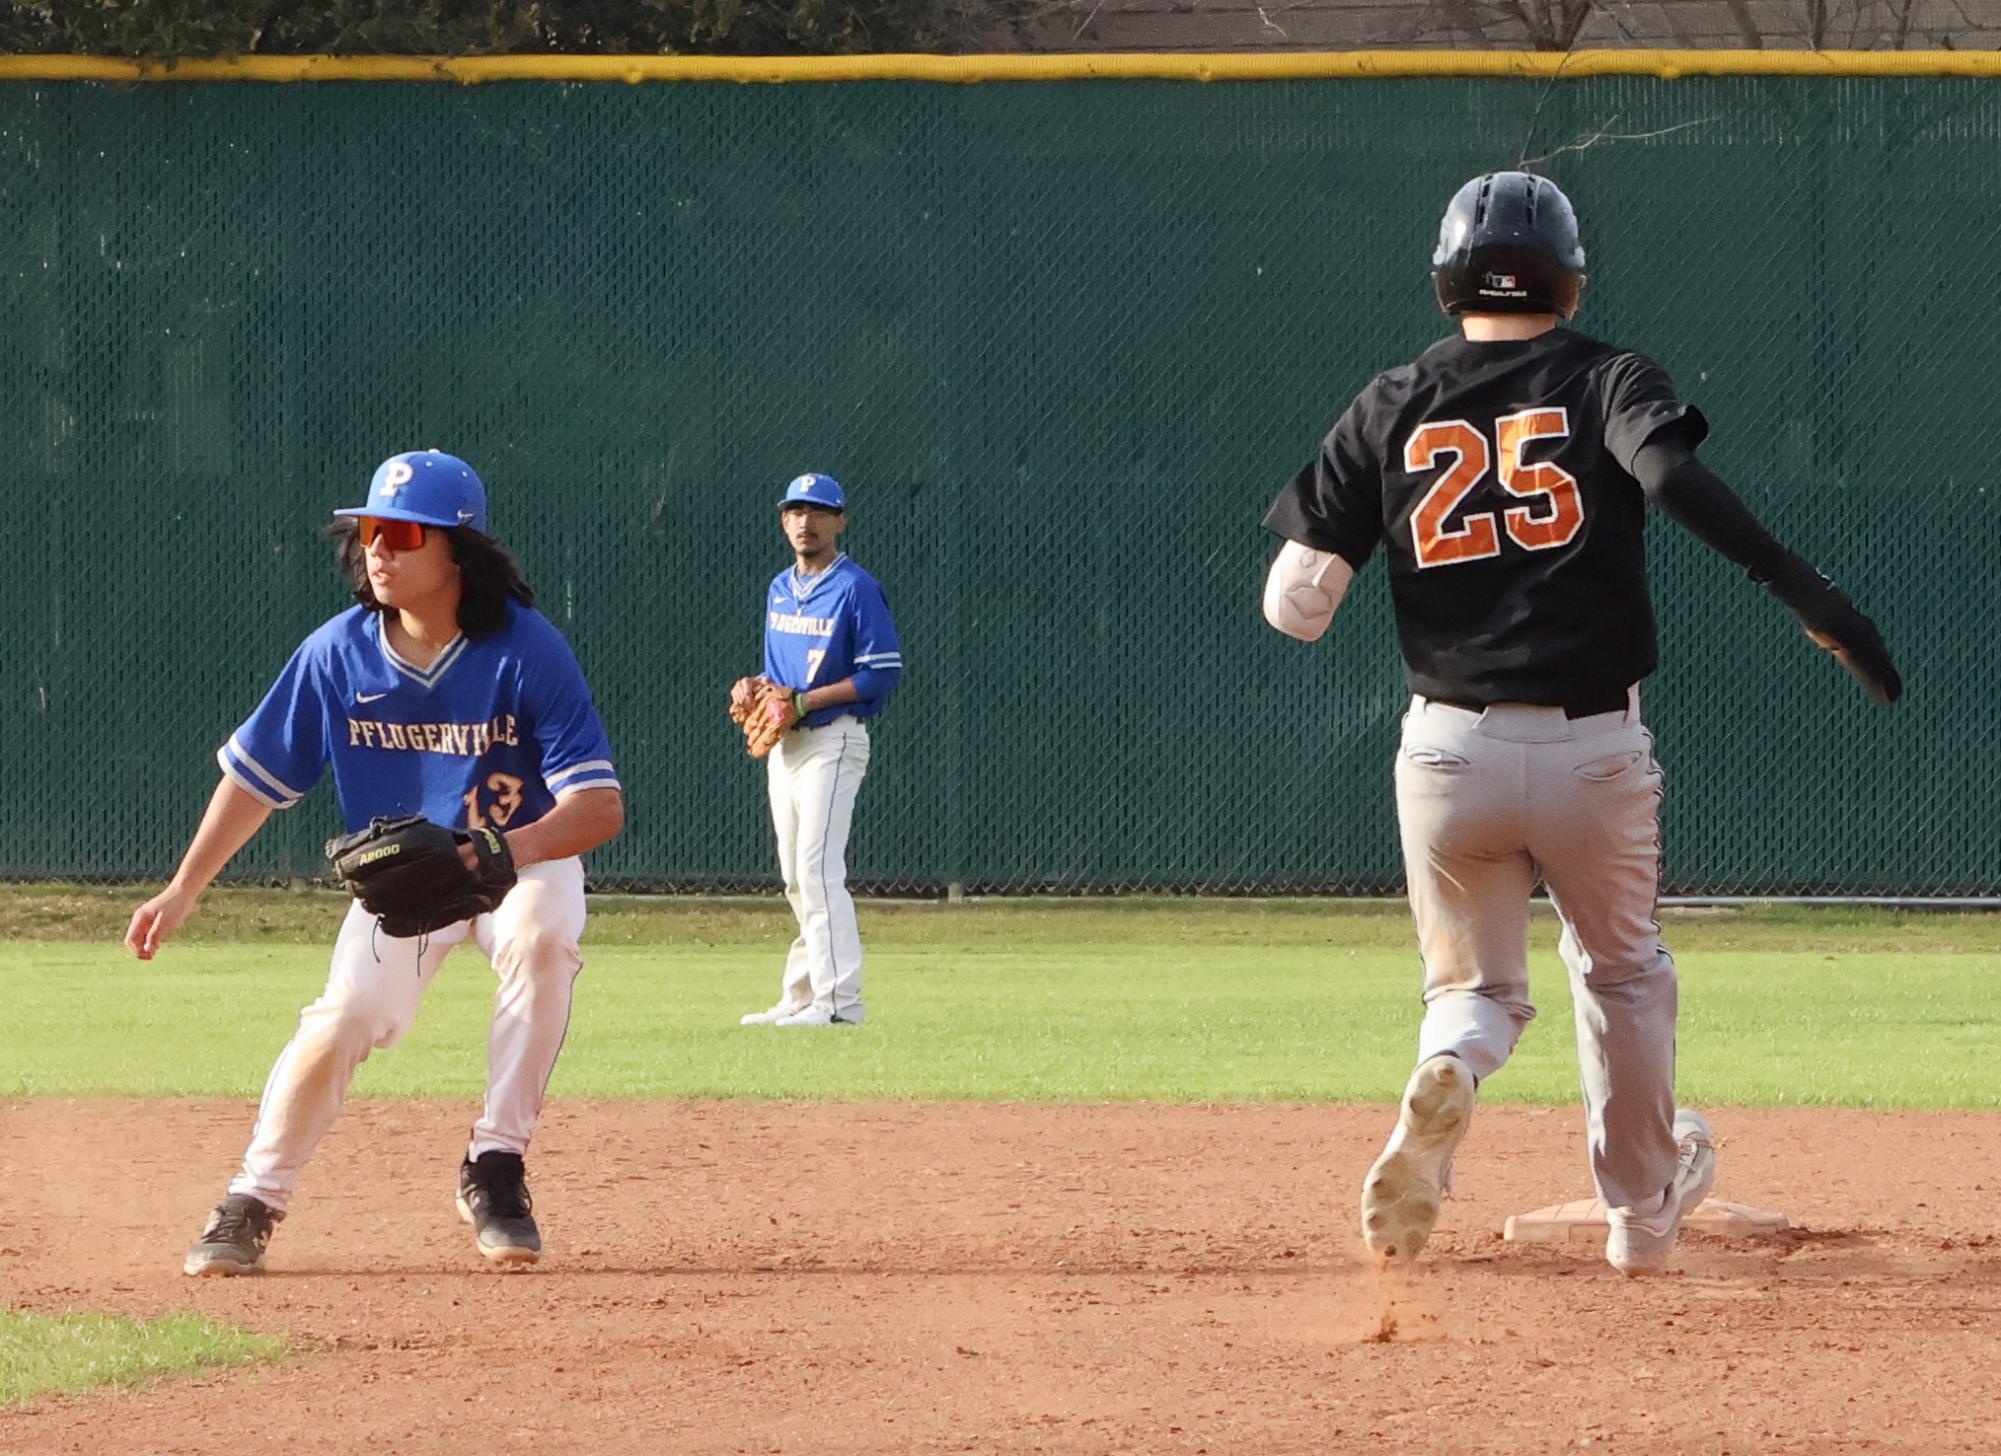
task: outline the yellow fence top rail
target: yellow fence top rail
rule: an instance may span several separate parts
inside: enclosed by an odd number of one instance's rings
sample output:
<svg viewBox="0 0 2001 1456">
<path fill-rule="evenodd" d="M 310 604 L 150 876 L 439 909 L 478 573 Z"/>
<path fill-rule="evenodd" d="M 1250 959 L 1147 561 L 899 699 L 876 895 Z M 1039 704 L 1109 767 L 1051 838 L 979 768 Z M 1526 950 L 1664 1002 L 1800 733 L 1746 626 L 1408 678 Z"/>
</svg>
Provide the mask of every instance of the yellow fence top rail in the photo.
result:
<svg viewBox="0 0 2001 1456">
<path fill-rule="evenodd" d="M 821 57 L 557 56 L 410 57 L 321 55 L 164 62 L 63 55 L 0 56 L 0 80 L 253 82 L 370 81 L 477 83 L 504 81 L 617 82 L 728 81 L 742 83 L 910 81 L 959 83 L 1104 79 L 1167 79 L 1209 81 L 1425 77 L 1544 77 L 1742 75 L 1787 76 L 2001 76 L 2001 52 L 1905 51 L 1642 50 L 1554 52 L 1448 51 L 1263 52 L 1218 54 L 1136 53 L 943 56 L 910 54 Z"/>
</svg>

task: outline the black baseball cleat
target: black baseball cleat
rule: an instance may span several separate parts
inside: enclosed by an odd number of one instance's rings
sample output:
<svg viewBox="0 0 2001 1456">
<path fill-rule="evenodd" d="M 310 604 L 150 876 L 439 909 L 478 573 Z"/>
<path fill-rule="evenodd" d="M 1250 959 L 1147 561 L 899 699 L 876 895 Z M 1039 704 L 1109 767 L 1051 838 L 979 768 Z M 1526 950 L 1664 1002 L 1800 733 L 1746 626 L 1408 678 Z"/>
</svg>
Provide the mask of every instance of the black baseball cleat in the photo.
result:
<svg viewBox="0 0 2001 1456">
<path fill-rule="evenodd" d="M 182 1267 L 187 1276 L 228 1276 L 258 1272 L 272 1231 L 284 1215 L 253 1196 L 232 1194 L 213 1209 L 199 1239 L 189 1250 Z"/>
<path fill-rule="evenodd" d="M 526 1186 L 524 1160 L 520 1154 L 488 1150 L 476 1160 L 468 1159 L 461 1163 L 457 1208 L 462 1219 L 474 1227 L 479 1251 L 486 1260 L 503 1266 L 532 1264 L 539 1259 L 541 1251 L 539 1232 L 531 1213 L 532 1199 Z"/>
</svg>

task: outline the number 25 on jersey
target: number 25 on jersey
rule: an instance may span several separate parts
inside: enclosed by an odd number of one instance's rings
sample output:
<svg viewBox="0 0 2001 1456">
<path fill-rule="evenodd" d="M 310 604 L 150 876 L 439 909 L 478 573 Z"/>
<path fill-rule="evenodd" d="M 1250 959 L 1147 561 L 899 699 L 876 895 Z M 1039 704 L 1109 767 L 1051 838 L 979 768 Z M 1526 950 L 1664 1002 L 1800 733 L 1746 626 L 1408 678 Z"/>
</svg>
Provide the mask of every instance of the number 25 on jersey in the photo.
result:
<svg viewBox="0 0 2001 1456">
<path fill-rule="evenodd" d="M 1404 446 L 1404 468 L 1413 475 L 1433 470 L 1448 456 L 1451 461 L 1424 494 L 1411 518 L 1414 552 L 1420 569 L 1493 558 L 1501 554 L 1500 531 L 1526 550 L 1550 550 L 1569 544 L 1583 527 L 1584 516 L 1577 478 L 1552 462 L 1523 463 L 1524 448 L 1536 440 L 1563 440 L 1570 435 L 1566 409 L 1550 406 L 1501 416 L 1494 422 L 1498 452 L 1491 450 L 1486 436 L 1465 419 L 1423 422 L 1411 435 Z M 1502 510 L 1498 526 L 1494 511 L 1469 512 L 1453 525 L 1451 517 L 1494 467 L 1503 490 L 1527 503 Z"/>
</svg>

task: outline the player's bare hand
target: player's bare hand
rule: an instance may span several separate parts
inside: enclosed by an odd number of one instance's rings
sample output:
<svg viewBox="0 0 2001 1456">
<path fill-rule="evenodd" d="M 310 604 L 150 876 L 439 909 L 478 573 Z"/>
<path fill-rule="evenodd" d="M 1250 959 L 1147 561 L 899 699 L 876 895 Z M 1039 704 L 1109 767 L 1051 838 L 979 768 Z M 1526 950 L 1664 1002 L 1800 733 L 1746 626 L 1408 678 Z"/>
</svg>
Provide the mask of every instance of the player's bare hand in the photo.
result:
<svg viewBox="0 0 2001 1456">
<path fill-rule="evenodd" d="M 763 679 L 755 676 L 739 678 L 731 685 L 729 701 L 732 708 L 746 707 L 752 702 Z"/>
<path fill-rule="evenodd" d="M 125 936 L 125 945 L 140 960 L 151 960 L 158 948 L 193 912 L 200 897 L 177 890 L 171 886 L 135 909 Z"/>
<path fill-rule="evenodd" d="M 799 693 L 784 694 L 773 694 L 765 698 L 762 704 L 762 711 L 768 723 L 781 732 L 788 731 L 800 721 L 799 705 L 802 699 Z"/>
</svg>

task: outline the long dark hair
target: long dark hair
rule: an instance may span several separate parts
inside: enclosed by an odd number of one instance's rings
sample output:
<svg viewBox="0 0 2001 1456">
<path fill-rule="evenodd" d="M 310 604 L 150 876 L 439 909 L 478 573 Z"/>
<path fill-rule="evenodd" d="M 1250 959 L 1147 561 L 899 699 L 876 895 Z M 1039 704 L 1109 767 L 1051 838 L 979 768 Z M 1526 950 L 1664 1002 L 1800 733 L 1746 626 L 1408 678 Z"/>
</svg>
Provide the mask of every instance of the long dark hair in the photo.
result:
<svg viewBox="0 0 2001 1456">
<path fill-rule="evenodd" d="M 457 614 L 459 628 L 467 637 L 478 637 L 501 626 L 508 599 L 532 607 L 535 596 L 516 563 L 496 540 L 468 526 L 446 528 L 427 525 L 426 530 L 443 532 L 453 559 L 462 569 L 462 595 Z M 341 516 L 327 528 L 327 535 L 335 542 L 339 560 L 352 588 L 356 603 L 378 613 L 388 609 L 376 599 L 367 572 L 365 550 L 359 538 L 358 520 Z"/>
</svg>

